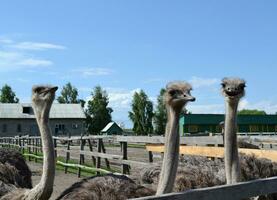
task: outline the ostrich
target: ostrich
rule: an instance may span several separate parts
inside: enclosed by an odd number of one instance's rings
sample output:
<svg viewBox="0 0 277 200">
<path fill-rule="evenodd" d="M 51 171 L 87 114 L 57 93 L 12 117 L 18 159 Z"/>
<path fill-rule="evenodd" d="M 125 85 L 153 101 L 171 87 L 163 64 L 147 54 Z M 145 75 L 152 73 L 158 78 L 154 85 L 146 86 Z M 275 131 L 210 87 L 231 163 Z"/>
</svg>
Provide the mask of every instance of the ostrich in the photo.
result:
<svg viewBox="0 0 277 200">
<path fill-rule="evenodd" d="M 179 131 L 178 133 L 179 116 L 183 108 L 187 102 L 196 100 L 191 96 L 190 92 L 192 88 L 188 83 L 179 81 L 181 82 L 172 82 L 167 85 L 164 98 L 168 114 L 168 120 L 166 129 L 164 161 L 162 167 L 162 171 L 157 192 L 157 195 L 171 192 L 172 190 L 177 171 L 179 152 Z M 126 199 L 152 195 L 155 193 L 152 189 L 146 188 L 135 183 L 127 177 L 122 175 L 118 175 L 108 174 L 109 175 L 96 176 L 85 179 L 80 182 L 74 184 L 60 195 L 57 200 L 86 199 L 89 200 L 108 200 L 112 199 L 117 200 L 122 200 Z"/>
<path fill-rule="evenodd" d="M 49 199 L 52 193 L 55 173 L 55 163 L 54 148 L 51 131 L 49 125 L 49 115 L 50 109 L 55 97 L 55 91 L 59 88 L 48 86 L 34 86 L 32 90 L 32 101 L 34 110 L 41 135 L 42 141 L 42 146 L 44 154 L 43 159 L 43 173 L 40 182 L 33 188 L 29 190 L 27 189 L 18 188 L 8 193 L 0 198 L 2 200 L 23 200 L 21 199 L 29 200 L 45 200 Z"/>
<path fill-rule="evenodd" d="M 225 131 L 224 135 L 225 157 L 224 156 L 226 178 L 227 184 L 235 183 L 240 181 L 240 168 L 238 152 L 237 135 L 237 112 L 239 101 L 244 95 L 245 91 L 244 89 L 246 85 L 244 80 L 237 78 L 224 78 L 222 81 L 222 93 L 225 98 L 225 105 L 226 109 L 225 120 L 224 131 Z"/>
<path fill-rule="evenodd" d="M 0 185 L 1 183 L 0 190 L 0 197 L 4 195 L 9 192 L 15 188 L 32 188 L 31 172 L 23 156 L 19 151 L 12 149 L 5 148 L 1 148 L 0 151 Z"/>
</svg>

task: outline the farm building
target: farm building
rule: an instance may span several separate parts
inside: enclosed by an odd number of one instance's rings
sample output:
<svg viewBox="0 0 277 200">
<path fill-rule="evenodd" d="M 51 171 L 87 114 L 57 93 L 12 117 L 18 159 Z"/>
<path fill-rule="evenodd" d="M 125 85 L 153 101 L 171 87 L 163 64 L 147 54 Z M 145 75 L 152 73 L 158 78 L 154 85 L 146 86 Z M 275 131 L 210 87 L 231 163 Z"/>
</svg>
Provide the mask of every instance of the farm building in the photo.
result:
<svg viewBox="0 0 277 200">
<path fill-rule="evenodd" d="M 221 133 L 222 130 L 219 122 L 223 122 L 225 116 L 222 114 L 185 114 L 180 119 L 180 132 L 182 136 L 186 133 L 203 133 L 207 132 L 216 133 Z M 238 133 L 265 132 L 277 132 L 277 115 L 238 115 Z"/>
<path fill-rule="evenodd" d="M 11 104 L 7 103 L 0 103 L 0 136 L 31 135 L 35 136 L 40 134 L 39 132 L 34 113 L 31 104 L 25 104 L 15 103 Z M 50 111 L 50 123 L 52 134 L 56 136 L 61 135 L 67 136 L 68 135 L 80 135 L 85 132 L 84 126 L 85 118 L 86 118 L 83 110 L 80 104 L 53 104 Z"/>
<path fill-rule="evenodd" d="M 111 122 L 109 123 L 102 129 L 101 134 L 104 135 L 122 135 L 123 131 L 120 126 L 116 123 L 115 122 Z"/>
</svg>

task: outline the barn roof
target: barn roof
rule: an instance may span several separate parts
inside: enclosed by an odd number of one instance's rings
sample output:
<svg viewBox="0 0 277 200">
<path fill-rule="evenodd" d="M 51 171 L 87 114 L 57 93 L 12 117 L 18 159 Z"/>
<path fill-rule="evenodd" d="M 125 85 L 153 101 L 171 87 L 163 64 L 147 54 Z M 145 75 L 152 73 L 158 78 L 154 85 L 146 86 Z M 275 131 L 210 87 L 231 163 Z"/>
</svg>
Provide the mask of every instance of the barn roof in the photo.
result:
<svg viewBox="0 0 277 200">
<path fill-rule="evenodd" d="M 0 103 L 0 119 L 31 119 L 35 118 L 34 113 L 32 109 L 32 105 L 29 103 Z M 50 118 L 53 119 L 65 119 L 63 118 L 69 119 L 67 118 L 76 119 L 86 119 L 83 109 L 80 104 L 62 104 L 54 103 L 51 108 L 50 113 Z"/>
<path fill-rule="evenodd" d="M 109 131 L 110 128 L 114 126 L 122 130 L 120 126 L 118 126 L 118 124 L 114 122 L 109 122 L 101 131 L 101 132 L 105 132 Z"/>
</svg>

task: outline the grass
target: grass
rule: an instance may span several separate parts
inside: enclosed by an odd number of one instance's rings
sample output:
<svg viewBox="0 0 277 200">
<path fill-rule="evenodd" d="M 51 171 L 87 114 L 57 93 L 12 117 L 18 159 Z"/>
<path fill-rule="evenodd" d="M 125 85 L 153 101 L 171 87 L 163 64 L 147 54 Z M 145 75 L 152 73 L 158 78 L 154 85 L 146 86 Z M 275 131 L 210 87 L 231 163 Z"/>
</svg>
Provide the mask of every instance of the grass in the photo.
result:
<svg viewBox="0 0 277 200">
<path fill-rule="evenodd" d="M 89 169 L 85 167 L 90 167 L 88 168 L 96 167 L 91 163 L 92 164 L 87 163 L 82 164 L 83 167 L 84 165 L 84 169 L 81 169 L 81 176 L 84 177 L 89 177 L 95 175 L 96 175 L 97 170 Z M 67 168 L 67 172 L 69 173 L 76 174 L 77 176 L 79 168 L 80 167 L 69 166 Z M 43 154 L 40 152 L 38 152 L 37 155 L 33 154 L 31 154 L 33 157 L 30 161 L 34 161 L 34 156 L 35 157 L 37 157 L 37 163 L 43 163 L 42 160 Z M 56 170 L 64 171 L 66 167 L 59 163 L 56 163 Z M 66 161 L 64 157 L 58 156 L 57 159 L 57 161 L 59 161 L 63 163 L 66 163 Z M 70 164 L 78 164 L 78 162 L 79 161 L 70 159 L 67 163 Z M 101 167 L 101 169 L 112 172 L 120 172 L 117 170 L 107 169 L 106 167 Z M 24 154 L 25 159 L 28 160 L 29 160 L 29 156 L 28 154 Z M 101 175 L 101 172 L 100 173 Z"/>
</svg>

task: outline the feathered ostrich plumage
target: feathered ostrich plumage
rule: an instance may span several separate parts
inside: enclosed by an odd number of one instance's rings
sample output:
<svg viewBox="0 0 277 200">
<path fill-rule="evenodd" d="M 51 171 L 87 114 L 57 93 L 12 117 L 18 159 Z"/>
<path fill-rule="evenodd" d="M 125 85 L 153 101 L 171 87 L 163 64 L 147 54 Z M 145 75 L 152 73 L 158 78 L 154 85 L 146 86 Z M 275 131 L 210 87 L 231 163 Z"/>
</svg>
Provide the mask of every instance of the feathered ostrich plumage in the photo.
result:
<svg viewBox="0 0 277 200">
<path fill-rule="evenodd" d="M 0 148 L 0 197 L 17 188 L 32 188 L 31 172 L 22 154 L 18 151 L 14 149 L 2 148 Z"/>
<path fill-rule="evenodd" d="M 238 153 L 237 134 L 237 114 L 238 106 L 240 99 L 244 96 L 246 84 L 244 80 L 237 78 L 224 78 L 221 83 L 222 87 L 222 93 L 225 98 L 225 108 L 226 112 L 225 112 L 224 135 L 224 142 L 225 154 L 224 158 L 225 162 L 226 180 L 227 184 L 236 183 L 240 181 L 240 166 Z"/>
<path fill-rule="evenodd" d="M 218 185 L 223 185 L 226 183 L 224 161 L 220 159 L 211 160 L 205 157 L 201 156 L 190 156 L 186 155 L 180 162 L 174 186 L 174 192 L 180 192 L 185 191 L 191 189 L 203 188 Z M 276 163 L 264 158 L 257 158 L 253 155 L 239 154 L 241 167 L 240 171 L 241 177 L 241 181 L 247 181 L 254 180 L 260 178 L 265 178 L 270 177 L 277 176 L 277 163 Z M 154 190 L 157 187 L 159 175 L 161 170 L 160 163 L 157 166 L 146 169 L 142 172 L 142 180 L 141 178 L 143 184 L 150 184 Z M 263 196 L 259 197 L 259 198 L 268 200 L 277 199 L 276 193 L 271 195 Z"/>
<path fill-rule="evenodd" d="M 32 188 L 32 180 L 31 178 L 32 174 L 22 154 L 18 151 L 14 149 L 2 148 L 0 148 L 0 164 L 3 164 L 7 166 L 10 166 L 15 167 L 10 171 L 17 171 L 20 176 L 16 179 L 14 183 L 18 186 L 16 187 L 28 188 Z M 4 176 L 9 173 L 3 173 L 1 170 L 0 172 L 1 176 Z M 0 179 L 3 178 L 5 177 L 0 177 Z"/>
<path fill-rule="evenodd" d="M 39 128 L 42 140 L 42 147 L 44 155 L 43 156 L 43 173 L 40 181 L 35 187 L 31 189 L 27 189 L 17 188 L 11 191 L 0 198 L 2 200 L 45 200 L 49 199 L 52 193 L 53 189 L 54 180 L 55 172 L 55 161 L 54 148 L 51 131 L 49 125 L 49 115 L 50 109 L 55 98 L 55 92 L 57 89 L 57 87 L 45 86 L 34 86 L 32 90 L 32 100 L 34 111 Z"/>
<path fill-rule="evenodd" d="M 190 92 L 192 88 L 187 82 L 172 82 L 167 85 L 164 98 L 167 109 L 168 117 L 165 140 L 165 149 L 164 159 L 162 167 L 162 174 L 156 194 L 168 193 L 172 191 L 173 185 L 175 180 L 177 169 L 179 153 L 179 134 L 178 130 L 180 113 L 187 102 L 196 100 L 191 96 Z M 138 185 L 126 176 L 112 175 L 96 176 L 86 179 L 78 183 L 74 184 L 68 189 L 64 191 L 58 199 L 59 200 L 84 199 L 89 200 L 121 200 L 151 195 L 154 195 L 154 190 Z"/>
</svg>

